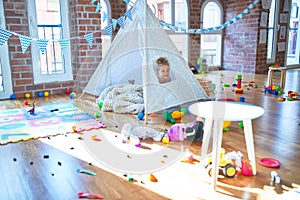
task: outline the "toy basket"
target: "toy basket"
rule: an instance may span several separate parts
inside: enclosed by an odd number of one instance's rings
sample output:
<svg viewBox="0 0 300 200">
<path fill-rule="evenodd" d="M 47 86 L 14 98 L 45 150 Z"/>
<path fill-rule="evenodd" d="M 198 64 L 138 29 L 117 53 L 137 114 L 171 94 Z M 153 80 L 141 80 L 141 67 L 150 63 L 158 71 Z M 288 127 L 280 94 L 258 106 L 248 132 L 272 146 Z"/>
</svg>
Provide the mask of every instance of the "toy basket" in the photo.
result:
<svg viewBox="0 0 300 200">
<path fill-rule="evenodd" d="M 205 79 L 198 79 L 198 80 L 200 84 L 204 90 L 206 92 L 207 96 L 211 96 L 212 95 L 211 92 L 211 87 L 212 81 Z"/>
</svg>

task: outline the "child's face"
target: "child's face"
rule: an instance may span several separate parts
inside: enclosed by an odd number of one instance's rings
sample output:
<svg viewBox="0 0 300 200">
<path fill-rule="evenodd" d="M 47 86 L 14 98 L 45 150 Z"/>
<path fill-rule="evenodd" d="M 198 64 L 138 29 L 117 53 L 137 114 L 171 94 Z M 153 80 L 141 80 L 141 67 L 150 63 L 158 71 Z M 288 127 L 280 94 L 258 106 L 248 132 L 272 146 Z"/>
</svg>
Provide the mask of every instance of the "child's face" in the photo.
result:
<svg viewBox="0 0 300 200">
<path fill-rule="evenodd" d="M 160 65 L 159 68 L 158 73 L 158 77 L 160 81 L 162 80 L 164 82 L 170 81 L 170 75 L 169 66 L 167 65 Z"/>
</svg>

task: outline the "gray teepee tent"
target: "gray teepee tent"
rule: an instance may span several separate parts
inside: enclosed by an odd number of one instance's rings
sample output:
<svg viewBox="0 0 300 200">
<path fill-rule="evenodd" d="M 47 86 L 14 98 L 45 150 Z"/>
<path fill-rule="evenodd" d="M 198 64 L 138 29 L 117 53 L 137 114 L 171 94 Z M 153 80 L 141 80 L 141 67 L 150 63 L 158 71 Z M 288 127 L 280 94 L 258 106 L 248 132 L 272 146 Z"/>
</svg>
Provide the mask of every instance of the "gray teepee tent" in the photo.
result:
<svg viewBox="0 0 300 200">
<path fill-rule="evenodd" d="M 188 66 L 187 62 L 183 58 L 165 31 L 144 0 L 137 0 L 132 9 L 132 20 L 126 17 L 124 29 L 121 28 L 112 43 L 106 55 L 100 63 L 83 92 L 98 96 L 109 86 L 128 83 L 129 80 L 134 80 L 135 85 L 141 85 L 143 89 L 144 107 L 146 114 L 163 110 L 170 107 L 182 104 L 200 99 L 204 99 L 208 98 L 204 90 L 200 85 Z M 172 80 L 173 81 L 159 85 L 155 70 L 155 62 L 158 57 L 165 57 L 169 60 Z"/>
</svg>

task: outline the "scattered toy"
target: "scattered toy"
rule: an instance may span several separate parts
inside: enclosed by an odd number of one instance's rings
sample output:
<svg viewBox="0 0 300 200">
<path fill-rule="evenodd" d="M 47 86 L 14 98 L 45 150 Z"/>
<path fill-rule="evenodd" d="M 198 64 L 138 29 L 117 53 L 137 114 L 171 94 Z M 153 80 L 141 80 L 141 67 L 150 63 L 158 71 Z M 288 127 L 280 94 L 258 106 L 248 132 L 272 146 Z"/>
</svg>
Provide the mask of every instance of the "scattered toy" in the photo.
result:
<svg viewBox="0 0 300 200">
<path fill-rule="evenodd" d="M 77 172 L 80 173 L 84 173 L 94 176 L 96 176 L 96 173 L 89 170 L 81 169 L 77 169 Z"/>
<path fill-rule="evenodd" d="M 78 193 L 78 198 L 82 198 L 97 199 L 104 199 L 104 197 L 96 194 L 87 193 L 81 192 Z"/>
</svg>

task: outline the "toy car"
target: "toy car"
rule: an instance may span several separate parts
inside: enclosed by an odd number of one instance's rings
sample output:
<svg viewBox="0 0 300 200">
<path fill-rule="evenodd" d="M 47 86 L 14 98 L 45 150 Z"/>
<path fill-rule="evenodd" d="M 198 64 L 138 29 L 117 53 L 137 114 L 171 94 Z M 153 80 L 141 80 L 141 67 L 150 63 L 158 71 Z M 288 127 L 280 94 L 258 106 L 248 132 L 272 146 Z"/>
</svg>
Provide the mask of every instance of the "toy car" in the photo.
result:
<svg viewBox="0 0 300 200">
<path fill-rule="evenodd" d="M 232 160 L 227 160 L 223 157 L 225 157 L 225 149 L 221 148 L 220 153 L 220 158 L 219 167 L 222 171 L 224 175 L 225 176 L 231 178 L 235 176 L 237 172 L 236 168 Z M 211 177 L 212 175 L 212 159 L 213 158 L 209 157 L 207 163 L 208 164 L 204 167 L 208 170 L 208 173 Z"/>
</svg>

